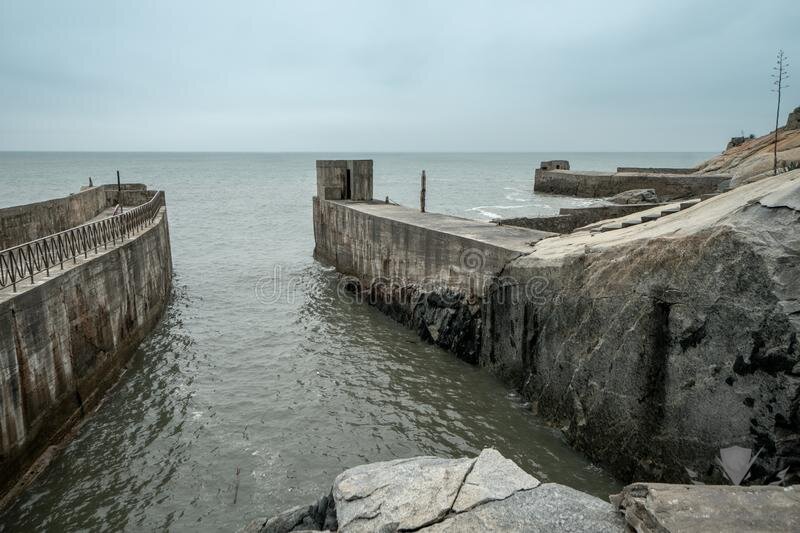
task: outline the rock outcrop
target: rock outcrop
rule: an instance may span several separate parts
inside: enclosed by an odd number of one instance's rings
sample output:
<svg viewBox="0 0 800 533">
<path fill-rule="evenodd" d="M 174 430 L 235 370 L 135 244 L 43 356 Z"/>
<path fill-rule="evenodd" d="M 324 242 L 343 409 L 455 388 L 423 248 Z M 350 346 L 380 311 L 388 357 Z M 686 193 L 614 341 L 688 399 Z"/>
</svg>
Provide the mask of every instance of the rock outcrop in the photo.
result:
<svg viewBox="0 0 800 533">
<path fill-rule="evenodd" d="M 800 469 L 800 201 L 800 170 L 743 186 L 657 221 L 600 234 L 582 231 L 538 242 L 532 253 L 512 261 L 503 272 L 508 281 L 498 280 L 484 304 L 481 362 L 517 385 L 538 413 L 562 426 L 569 441 L 622 479 L 688 481 L 685 468 L 691 468 L 707 480 L 714 480 L 713 459 L 720 448 L 735 445 L 763 450 L 754 469 L 754 478 L 765 477 L 786 467 Z M 522 291 L 534 279 L 540 291 Z"/>
<path fill-rule="evenodd" d="M 757 533 L 769 531 L 800 531 L 800 492 L 794 487 L 762 486 L 747 487 L 737 486 L 675 485 L 647 483 L 635 483 L 628 486 L 619 494 L 611 498 L 625 516 L 626 522 L 630 528 L 638 533 L 655 533 L 693 531 L 701 531 L 705 533 Z"/>
<path fill-rule="evenodd" d="M 729 174 L 733 177 L 730 185 L 734 187 L 773 175 L 773 154 L 775 138 L 775 134 L 772 132 L 763 136 L 752 139 L 747 139 L 743 143 L 730 146 L 721 154 L 707 161 L 699 166 L 699 174 Z M 788 127 L 778 129 L 778 142 L 777 146 L 778 166 L 781 170 L 794 162 L 800 162 L 800 129 L 792 128 Z"/>
<path fill-rule="evenodd" d="M 346 470 L 335 479 L 332 491 L 333 505 L 338 521 L 321 524 L 319 519 L 321 503 L 307 507 L 296 507 L 268 520 L 255 521 L 245 530 L 250 532 L 273 533 L 330 528 L 344 533 L 414 531 L 432 532 L 495 531 L 540 532 L 564 531 L 585 532 L 624 532 L 624 522 L 614 506 L 597 498 L 555 483 L 542 484 L 495 450 L 485 448 L 477 458 L 445 459 L 434 457 L 418 457 L 363 465 Z"/>
<path fill-rule="evenodd" d="M 797 107 L 789 114 L 785 128 L 787 130 L 800 130 L 800 107 Z"/>
<path fill-rule="evenodd" d="M 631 204 L 654 203 L 658 203 L 659 199 L 654 189 L 635 189 L 633 190 L 625 191 L 609 198 L 609 201 L 616 204 Z"/>
</svg>

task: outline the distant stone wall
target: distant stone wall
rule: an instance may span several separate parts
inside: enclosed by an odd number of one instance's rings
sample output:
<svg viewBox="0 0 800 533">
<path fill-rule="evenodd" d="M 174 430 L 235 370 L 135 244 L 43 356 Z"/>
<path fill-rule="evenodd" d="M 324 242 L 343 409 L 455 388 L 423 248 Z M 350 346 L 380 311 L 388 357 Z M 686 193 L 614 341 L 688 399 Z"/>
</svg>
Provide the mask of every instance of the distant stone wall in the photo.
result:
<svg viewBox="0 0 800 533">
<path fill-rule="evenodd" d="M 696 168 L 681 168 L 659 167 L 618 167 L 616 172 L 623 173 L 646 173 L 669 174 L 692 174 L 698 171 Z"/>
<path fill-rule="evenodd" d="M 6 492 L 46 448 L 57 441 L 96 404 L 115 379 L 139 343 L 158 321 L 169 299 L 172 269 L 169 235 L 166 210 L 162 208 L 159 221 L 139 236 L 39 283 L 16 294 L 10 294 L 10 288 L 0 291 L 0 473 L 0 495 Z M 86 196 L 94 198 L 98 192 L 92 189 Z"/>
<path fill-rule="evenodd" d="M 580 208 L 562 208 L 558 215 L 542 217 L 524 217 L 500 219 L 495 222 L 501 225 L 506 225 L 558 233 L 569 233 L 578 228 L 604 220 L 617 218 L 655 207 L 662 204 L 646 203 L 648 204 L 631 204 L 603 206 Z"/>
<path fill-rule="evenodd" d="M 730 176 L 699 175 L 665 175 L 651 174 L 584 172 L 551 170 L 547 171 L 536 169 L 533 191 L 581 197 L 606 197 L 634 189 L 654 189 L 659 198 L 670 199 L 687 197 L 716 192 L 720 183 L 730 179 Z"/>
<path fill-rule="evenodd" d="M 103 185 L 95 187 L 88 187 L 70 196 L 39 202 L 0 209 L 0 250 L 2 250 L 80 225 L 100 214 L 107 207 L 115 204 L 119 195 L 116 185 Z M 123 206 L 139 205 L 149 200 L 155 192 L 146 190 L 146 186 L 142 184 L 123 184 L 122 189 Z"/>
</svg>

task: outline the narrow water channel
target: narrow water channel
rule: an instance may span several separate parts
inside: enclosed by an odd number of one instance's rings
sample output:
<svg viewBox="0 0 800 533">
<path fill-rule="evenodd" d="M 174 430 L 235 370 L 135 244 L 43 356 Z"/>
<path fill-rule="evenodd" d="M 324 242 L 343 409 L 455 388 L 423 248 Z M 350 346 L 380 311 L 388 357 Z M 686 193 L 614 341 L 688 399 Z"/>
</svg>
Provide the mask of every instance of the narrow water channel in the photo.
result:
<svg viewBox="0 0 800 533">
<path fill-rule="evenodd" d="M 311 196 L 314 190 L 314 159 L 351 158 L 366 154 L 1 154 L 0 159 L 0 196 L 4 207 L 73 192 L 92 175 L 96 183 L 111 181 L 112 171 L 120 167 L 124 178 L 166 190 L 176 278 L 174 295 L 163 322 L 138 350 L 125 376 L 75 438 L 22 496 L 0 514 L 0 531 L 119 530 L 234 530 L 254 518 L 316 499 L 342 469 L 362 463 L 425 454 L 460 456 L 477 454 L 482 447 L 495 447 L 539 479 L 559 482 L 604 497 L 618 489 L 619 483 L 564 444 L 558 432 L 533 417 L 518 397 L 490 374 L 419 340 L 415 334 L 338 291 L 336 273 L 312 260 Z M 477 218 L 498 210 L 511 216 L 552 213 L 561 205 L 585 205 L 585 200 L 535 197 L 530 190 L 531 169 L 552 154 L 383 154 L 375 157 L 376 196 L 413 202 L 418 168 L 427 168 L 429 209 Z M 682 166 L 703 159 L 707 154 L 638 154 L 630 158 L 607 153 L 608 163 Z"/>
</svg>

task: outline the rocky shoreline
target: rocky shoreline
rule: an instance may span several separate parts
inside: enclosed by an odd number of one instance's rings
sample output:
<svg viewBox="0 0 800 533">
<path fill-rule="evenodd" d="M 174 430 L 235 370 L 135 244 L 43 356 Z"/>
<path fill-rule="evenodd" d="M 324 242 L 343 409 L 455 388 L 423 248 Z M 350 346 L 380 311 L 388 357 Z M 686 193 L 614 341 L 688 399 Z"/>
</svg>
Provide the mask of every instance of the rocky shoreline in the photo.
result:
<svg viewBox="0 0 800 533">
<path fill-rule="evenodd" d="M 636 531 L 642 533 L 689 531 L 719 532 L 740 531 L 797 531 L 800 527 L 800 492 L 791 487 L 746 487 L 675 485 L 635 483 L 605 501 L 557 483 L 542 483 L 493 449 L 484 449 L 477 458 L 448 459 L 426 456 L 367 464 L 348 469 L 337 476 L 329 493 L 311 505 L 294 507 L 270 518 L 255 519 L 241 531 L 248 533 L 285 533 L 301 531 L 338 531 L 343 533 L 420 531 L 425 533 L 479 531 L 596 533 Z"/>
</svg>

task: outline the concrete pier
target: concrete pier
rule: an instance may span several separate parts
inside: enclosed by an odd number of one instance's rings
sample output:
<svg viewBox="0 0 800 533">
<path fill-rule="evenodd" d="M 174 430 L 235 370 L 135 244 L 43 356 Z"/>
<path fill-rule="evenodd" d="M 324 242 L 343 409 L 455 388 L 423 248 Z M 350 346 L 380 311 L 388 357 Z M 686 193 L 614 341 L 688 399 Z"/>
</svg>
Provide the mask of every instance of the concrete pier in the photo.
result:
<svg viewBox="0 0 800 533">
<path fill-rule="evenodd" d="M 595 224 L 561 236 L 524 228 L 501 227 L 374 202 L 313 199 L 316 254 L 357 280 L 357 287 L 379 309 L 467 361 L 485 366 L 519 390 L 539 415 L 562 427 L 570 443 L 623 479 L 686 482 L 686 466 L 715 482 L 714 455 L 725 446 L 764 448 L 755 466 L 764 481 L 786 466 L 800 464 L 797 451 L 800 350 L 795 340 L 800 334 L 796 313 L 800 293 L 797 206 L 793 200 L 800 189 L 800 170 L 728 191 L 706 200 L 682 201 Z"/>
</svg>

